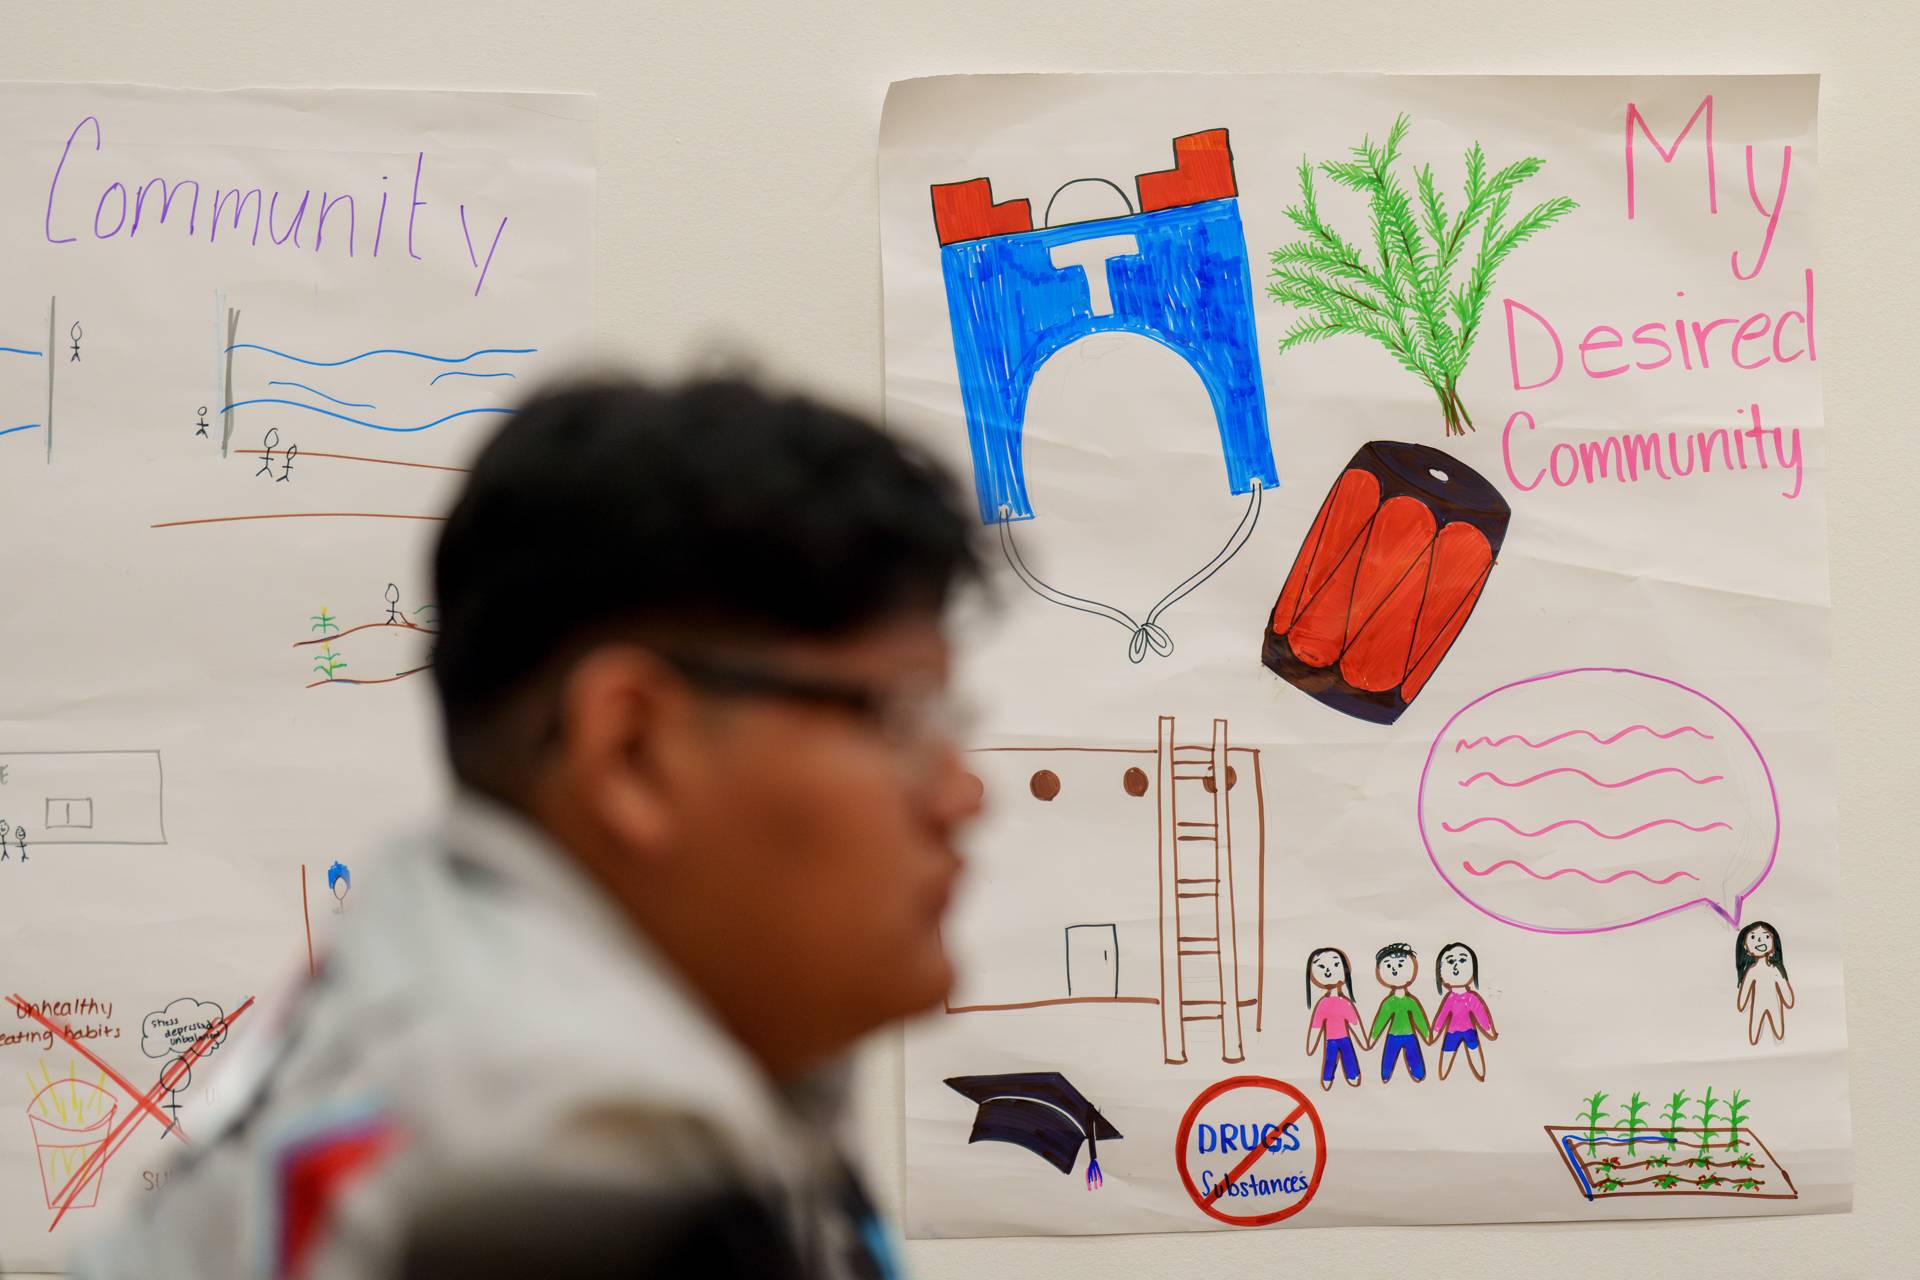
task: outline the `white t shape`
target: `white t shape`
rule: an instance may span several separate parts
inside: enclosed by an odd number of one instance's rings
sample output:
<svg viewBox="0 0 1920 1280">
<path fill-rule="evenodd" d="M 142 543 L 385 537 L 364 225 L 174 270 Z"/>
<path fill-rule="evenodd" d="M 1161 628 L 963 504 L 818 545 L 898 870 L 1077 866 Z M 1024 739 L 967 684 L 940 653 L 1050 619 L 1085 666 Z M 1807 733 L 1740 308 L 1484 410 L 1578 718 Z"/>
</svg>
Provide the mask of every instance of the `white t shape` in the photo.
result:
<svg viewBox="0 0 1920 1280">
<path fill-rule="evenodd" d="M 1049 260 L 1055 268 L 1081 267 L 1087 281 L 1092 315 L 1099 316 L 1111 314 L 1113 310 L 1106 264 L 1113 258 L 1134 256 L 1140 253 L 1136 238 L 1131 235 L 1117 235 L 1089 239 L 1052 247 Z"/>
</svg>

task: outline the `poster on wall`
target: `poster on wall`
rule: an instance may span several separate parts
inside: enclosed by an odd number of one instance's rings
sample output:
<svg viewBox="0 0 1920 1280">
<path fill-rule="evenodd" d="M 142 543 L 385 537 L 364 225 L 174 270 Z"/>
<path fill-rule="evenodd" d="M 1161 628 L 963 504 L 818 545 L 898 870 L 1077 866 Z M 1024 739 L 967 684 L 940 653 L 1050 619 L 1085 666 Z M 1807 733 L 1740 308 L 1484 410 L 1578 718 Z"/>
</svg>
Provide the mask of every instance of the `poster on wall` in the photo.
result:
<svg viewBox="0 0 1920 1280">
<path fill-rule="evenodd" d="M 880 146 L 887 418 L 952 464 L 974 502 L 996 604 L 961 651 L 961 681 L 983 715 L 966 755 L 987 801 L 947 933 L 960 976 L 945 1006 L 906 1033 L 907 1229 L 919 1237 L 1817 1213 L 1851 1205 L 1851 1148 L 1838 893 L 1816 210 L 1816 77 L 1058 76 L 937 77 L 892 86 Z"/>
<path fill-rule="evenodd" d="M 128 86 L 2 84 L 0 99 L 0 532 L 8 567 L 0 623 L 0 1031 L 0 1257 L 10 1269 L 54 1270 L 75 1244 L 151 1196 L 217 1096 L 220 1060 L 272 996 L 306 975 L 332 930 L 381 892 L 377 848 L 433 814 L 441 781 L 426 674 L 437 623 L 425 553 L 472 454 L 531 382 L 587 354 L 591 322 L 592 99 L 581 96 L 298 90 L 202 92 Z"/>
</svg>

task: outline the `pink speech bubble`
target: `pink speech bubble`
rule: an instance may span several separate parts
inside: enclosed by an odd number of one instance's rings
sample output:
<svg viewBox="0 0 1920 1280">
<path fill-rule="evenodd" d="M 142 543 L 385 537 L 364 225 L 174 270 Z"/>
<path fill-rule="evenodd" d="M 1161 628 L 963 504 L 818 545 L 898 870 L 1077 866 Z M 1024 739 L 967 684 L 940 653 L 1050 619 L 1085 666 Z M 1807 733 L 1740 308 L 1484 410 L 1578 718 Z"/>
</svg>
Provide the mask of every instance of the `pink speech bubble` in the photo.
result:
<svg viewBox="0 0 1920 1280">
<path fill-rule="evenodd" d="M 1533 677 L 1491 690 L 1456 712 L 1436 737 L 1421 773 L 1417 812 L 1422 841 L 1438 873 L 1469 905 L 1506 924 L 1538 933 L 1604 933 L 1703 905 L 1737 927 L 1745 901 L 1768 875 L 1778 852 L 1779 800 L 1770 770 L 1752 736 L 1722 704 L 1674 680 L 1622 668 L 1580 668 Z"/>
</svg>

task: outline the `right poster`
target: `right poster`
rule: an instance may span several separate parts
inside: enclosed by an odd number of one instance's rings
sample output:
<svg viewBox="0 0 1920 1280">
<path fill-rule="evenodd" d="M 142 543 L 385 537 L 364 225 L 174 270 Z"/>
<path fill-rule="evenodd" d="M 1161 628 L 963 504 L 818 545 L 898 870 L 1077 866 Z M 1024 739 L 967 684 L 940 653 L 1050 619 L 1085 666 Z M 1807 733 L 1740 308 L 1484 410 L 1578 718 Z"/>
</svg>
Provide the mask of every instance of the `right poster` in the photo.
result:
<svg viewBox="0 0 1920 1280">
<path fill-rule="evenodd" d="M 906 1063 L 908 1229 L 916 1236 L 1103 1233 L 1329 1225 L 1764 1215 L 1845 1210 L 1852 1191 L 1832 718 L 1816 203 L 1818 81 L 1811 77 L 1032 76 L 911 80 L 890 91 L 880 144 L 888 420 L 952 464 L 979 519 L 993 605 L 970 629 L 959 677 L 982 714 L 967 757 L 986 804 L 947 933 L 960 977 L 944 1009 L 909 1028 Z"/>
</svg>

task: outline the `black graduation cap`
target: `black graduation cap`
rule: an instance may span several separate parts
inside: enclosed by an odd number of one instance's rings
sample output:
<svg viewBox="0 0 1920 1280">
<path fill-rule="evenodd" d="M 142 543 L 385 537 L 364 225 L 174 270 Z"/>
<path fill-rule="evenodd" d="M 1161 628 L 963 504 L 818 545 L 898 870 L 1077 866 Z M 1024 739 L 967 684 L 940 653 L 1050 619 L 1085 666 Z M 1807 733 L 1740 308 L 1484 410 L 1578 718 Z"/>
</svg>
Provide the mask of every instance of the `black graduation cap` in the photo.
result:
<svg viewBox="0 0 1920 1280">
<path fill-rule="evenodd" d="M 1083 1140 L 1089 1146 L 1088 1189 L 1098 1188 L 1103 1182 L 1097 1159 L 1097 1140 L 1117 1140 L 1123 1137 L 1073 1084 L 1057 1071 L 952 1077 L 944 1080 L 947 1085 L 979 1106 L 968 1142 L 997 1141 L 1010 1143 L 1031 1151 L 1065 1174 L 1072 1172 Z"/>
</svg>

